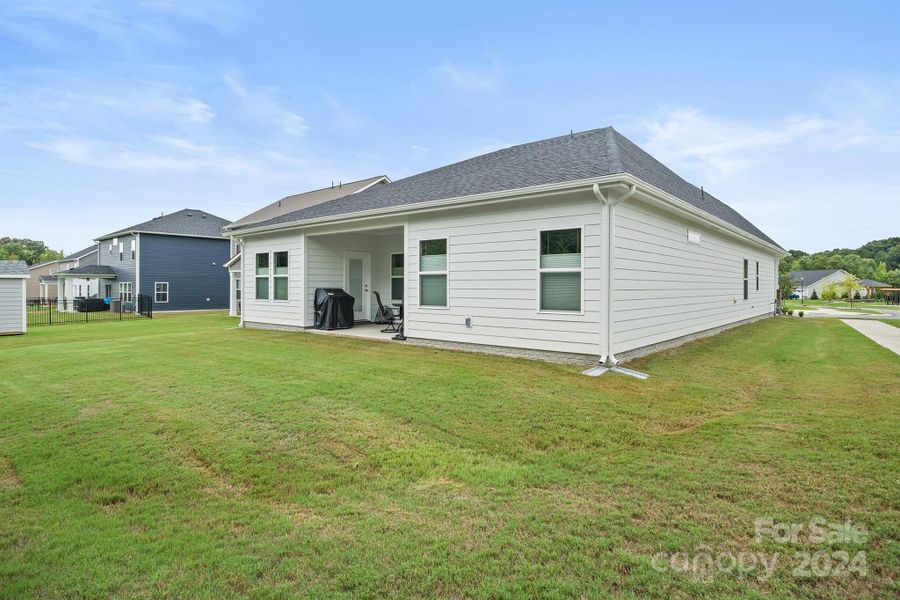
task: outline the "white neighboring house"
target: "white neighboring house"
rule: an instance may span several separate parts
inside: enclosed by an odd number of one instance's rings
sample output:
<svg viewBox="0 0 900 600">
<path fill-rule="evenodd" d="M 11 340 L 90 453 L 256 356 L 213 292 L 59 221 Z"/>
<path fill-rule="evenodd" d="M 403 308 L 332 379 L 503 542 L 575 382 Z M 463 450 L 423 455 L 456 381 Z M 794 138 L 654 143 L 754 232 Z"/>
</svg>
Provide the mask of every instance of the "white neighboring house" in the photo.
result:
<svg viewBox="0 0 900 600">
<path fill-rule="evenodd" d="M 314 325 L 313 294 L 317 287 L 342 287 L 355 297 L 355 319 L 372 320 L 376 307 L 372 292 L 404 305 L 404 334 L 410 339 L 436 345 L 490 351 L 521 351 L 609 364 L 696 336 L 773 314 L 779 260 L 786 252 L 736 211 L 675 174 L 611 127 L 511 147 L 254 223 L 228 225 L 226 229 L 243 251 L 236 264 L 243 281 L 241 324 L 246 327 L 309 328 Z"/>
<path fill-rule="evenodd" d="M 347 183 L 339 182 L 328 187 L 284 197 L 230 224 L 231 228 L 245 227 L 252 224 L 264 221 L 371 188 L 391 181 L 385 174 Z M 225 265 L 230 274 L 229 316 L 239 316 L 241 312 L 242 281 L 241 246 L 232 236 L 230 259 Z"/>
<path fill-rule="evenodd" d="M 0 260 L 0 335 L 11 335 L 24 334 L 27 329 L 26 304 L 26 281 L 32 277 L 25 261 L 16 261 Z"/>
<path fill-rule="evenodd" d="M 845 279 L 848 276 L 858 281 L 856 277 L 849 273 L 841 269 L 827 269 L 823 270 L 810 270 L 792 271 L 788 273 L 793 287 L 793 291 L 803 298 L 809 300 L 815 291 L 817 298 L 821 298 L 826 286 L 831 283 L 841 284 Z M 866 290 L 860 290 L 861 295 L 865 298 Z"/>
</svg>

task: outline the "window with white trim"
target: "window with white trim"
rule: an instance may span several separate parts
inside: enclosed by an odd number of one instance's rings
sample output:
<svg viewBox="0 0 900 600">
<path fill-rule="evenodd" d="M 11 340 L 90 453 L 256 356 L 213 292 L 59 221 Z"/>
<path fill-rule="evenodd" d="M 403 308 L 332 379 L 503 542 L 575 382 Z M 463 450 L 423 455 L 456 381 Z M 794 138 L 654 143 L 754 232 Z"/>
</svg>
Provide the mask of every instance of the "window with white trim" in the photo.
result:
<svg viewBox="0 0 900 600">
<path fill-rule="evenodd" d="M 168 303 L 169 299 L 169 282 L 155 282 L 154 286 L 155 294 L 154 299 L 156 303 Z"/>
<path fill-rule="evenodd" d="M 136 240 L 132 238 L 131 243 L 131 259 L 135 261 L 136 249 Z"/>
<path fill-rule="evenodd" d="M 118 286 L 119 288 L 119 292 L 120 300 L 124 302 L 131 302 L 133 299 L 133 286 L 132 282 L 119 282 Z"/>
<path fill-rule="evenodd" d="M 256 294 L 256 299 L 261 300 L 269 300 L 269 253 L 256 253 L 256 280 L 255 284 Z"/>
<path fill-rule="evenodd" d="M 391 269 L 390 275 L 391 281 L 391 298 L 392 302 L 399 302 L 403 301 L 404 287 L 404 253 L 390 253 Z"/>
<path fill-rule="evenodd" d="M 273 252 L 274 271 L 273 276 L 273 296 L 274 300 L 288 300 L 288 251 Z"/>
<path fill-rule="evenodd" d="M 110 256 L 112 255 L 113 251 L 113 244 L 111 241 L 108 246 L 108 251 Z"/>
<path fill-rule="evenodd" d="M 540 311 L 582 311 L 582 232 L 580 228 L 569 229 L 545 231 L 540 232 L 539 276 L 540 280 Z"/>
<path fill-rule="evenodd" d="M 448 289 L 447 280 L 448 270 L 447 249 L 448 243 L 446 238 L 441 239 L 421 240 L 419 247 L 420 252 L 419 261 L 419 305 L 426 307 L 448 307 Z"/>
<path fill-rule="evenodd" d="M 119 261 L 123 261 L 124 257 L 124 242 L 119 242 L 118 245 Z"/>
<path fill-rule="evenodd" d="M 743 259 L 743 299 L 748 301 L 749 295 L 749 259 Z"/>
<path fill-rule="evenodd" d="M 756 261 L 756 291 L 759 291 L 759 263 L 760 262 Z"/>
</svg>

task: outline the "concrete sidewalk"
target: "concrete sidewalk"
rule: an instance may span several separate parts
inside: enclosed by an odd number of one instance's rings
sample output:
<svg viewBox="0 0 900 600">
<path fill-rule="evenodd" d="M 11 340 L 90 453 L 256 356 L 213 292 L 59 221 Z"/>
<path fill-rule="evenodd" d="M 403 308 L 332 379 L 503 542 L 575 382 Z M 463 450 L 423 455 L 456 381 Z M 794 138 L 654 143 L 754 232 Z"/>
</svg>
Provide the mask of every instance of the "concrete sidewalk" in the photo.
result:
<svg viewBox="0 0 900 600">
<path fill-rule="evenodd" d="M 842 322 L 848 325 L 877 343 L 900 355 L 900 328 L 879 321 L 852 319 L 842 319 Z"/>
</svg>

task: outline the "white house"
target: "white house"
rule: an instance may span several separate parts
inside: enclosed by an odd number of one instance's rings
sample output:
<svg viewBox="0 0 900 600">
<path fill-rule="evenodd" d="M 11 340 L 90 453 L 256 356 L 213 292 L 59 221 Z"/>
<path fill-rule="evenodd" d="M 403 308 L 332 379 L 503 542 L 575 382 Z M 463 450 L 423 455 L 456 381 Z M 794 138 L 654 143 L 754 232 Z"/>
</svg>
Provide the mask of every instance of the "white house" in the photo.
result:
<svg viewBox="0 0 900 600">
<path fill-rule="evenodd" d="M 334 183 L 329 187 L 284 197 L 230 224 L 230 228 L 234 229 L 264 221 L 348 195 L 363 191 L 377 185 L 385 184 L 391 181 L 387 176 L 381 175 L 346 183 L 342 182 Z M 239 316 L 241 311 L 242 278 L 241 249 L 240 244 L 232 237 L 230 259 L 225 265 L 230 274 L 229 316 Z"/>
<path fill-rule="evenodd" d="M 27 328 L 26 301 L 26 283 L 31 277 L 27 264 L 23 261 L 0 260 L 0 335 L 13 335 L 26 333 Z"/>
<path fill-rule="evenodd" d="M 264 220 L 226 228 L 243 250 L 238 265 L 244 284 L 241 321 L 243 327 L 310 328 L 314 323 L 313 293 L 317 287 L 342 287 L 355 297 L 355 319 L 370 320 L 376 312 L 373 292 L 404 306 L 404 329 L 407 339 L 441 346 L 573 358 L 609 364 L 667 345 L 772 314 L 782 248 L 734 210 L 678 176 L 610 127 L 511 147 Z"/>
<path fill-rule="evenodd" d="M 788 274 L 791 280 L 794 292 L 804 298 L 810 298 L 814 292 L 817 298 L 821 298 L 823 292 L 828 285 L 833 283 L 839 285 L 848 277 L 857 280 L 855 276 L 841 269 L 827 269 L 825 270 L 810 270 L 792 271 Z M 865 297 L 866 291 L 861 289 L 861 294 Z"/>
</svg>

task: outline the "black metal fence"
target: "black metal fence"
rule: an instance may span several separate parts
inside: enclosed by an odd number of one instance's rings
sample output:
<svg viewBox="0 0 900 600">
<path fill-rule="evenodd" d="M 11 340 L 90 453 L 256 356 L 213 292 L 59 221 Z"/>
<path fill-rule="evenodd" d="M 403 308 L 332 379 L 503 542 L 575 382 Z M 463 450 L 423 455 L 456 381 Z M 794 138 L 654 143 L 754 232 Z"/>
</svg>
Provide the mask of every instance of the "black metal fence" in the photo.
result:
<svg viewBox="0 0 900 600">
<path fill-rule="evenodd" d="M 116 321 L 152 318 L 153 308 L 152 296 L 139 294 L 132 299 L 125 299 L 121 297 L 105 298 L 31 298 L 26 300 L 27 327 L 81 323 Z"/>
</svg>

